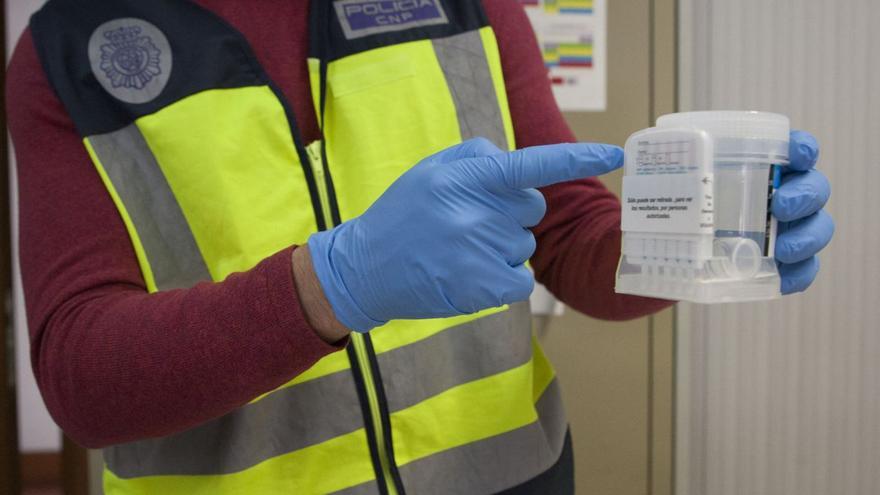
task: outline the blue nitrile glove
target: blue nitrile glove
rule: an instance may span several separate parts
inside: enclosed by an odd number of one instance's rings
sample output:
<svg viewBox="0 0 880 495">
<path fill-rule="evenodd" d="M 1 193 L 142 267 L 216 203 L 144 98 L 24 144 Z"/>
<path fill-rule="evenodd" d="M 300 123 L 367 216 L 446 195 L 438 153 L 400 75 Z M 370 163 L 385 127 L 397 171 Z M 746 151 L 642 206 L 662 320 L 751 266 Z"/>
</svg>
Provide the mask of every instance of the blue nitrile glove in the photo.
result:
<svg viewBox="0 0 880 495">
<path fill-rule="evenodd" d="M 790 166 L 784 168 L 782 183 L 772 199 L 771 211 L 779 221 L 779 226 L 775 252 L 782 281 L 782 294 L 788 294 L 805 290 L 814 281 L 819 269 L 819 261 L 816 254 L 831 241 L 835 228 L 832 218 L 823 208 L 831 193 L 830 183 L 822 173 L 814 169 L 819 153 L 819 148 L 814 136 L 802 131 L 792 131 L 790 137 Z"/>
<path fill-rule="evenodd" d="M 392 319 L 411 319 L 456 316 L 527 299 L 535 285 L 532 273 L 523 265 L 535 251 L 535 239 L 528 227 L 537 225 L 544 215 L 547 204 L 536 187 L 605 173 L 622 166 L 623 152 L 616 146 L 592 144 L 569 144 L 535 147 L 504 154 L 486 139 L 474 139 L 426 158 L 396 180 L 365 213 L 334 228 L 311 236 L 308 243 L 315 271 L 338 320 L 350 329 L 363 333 Z"/>
</svg>

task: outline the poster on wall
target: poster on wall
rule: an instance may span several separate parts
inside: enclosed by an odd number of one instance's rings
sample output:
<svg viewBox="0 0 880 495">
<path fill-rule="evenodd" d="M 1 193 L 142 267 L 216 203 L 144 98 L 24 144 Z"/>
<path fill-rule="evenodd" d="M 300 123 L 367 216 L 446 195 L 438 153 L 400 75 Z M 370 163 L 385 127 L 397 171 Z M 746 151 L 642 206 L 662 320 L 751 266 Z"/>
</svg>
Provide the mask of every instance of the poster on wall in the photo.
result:
<svg viewBox="0 0 880 495">
<path fill-rule="evenodd" d="M 606 32 L 606 0 L 518 0 L 525 8 L 536 33 L 557 102 L 563 111 L 604 111 L 606 107 L 606 59 L 605 54 Z"/>
</svg>

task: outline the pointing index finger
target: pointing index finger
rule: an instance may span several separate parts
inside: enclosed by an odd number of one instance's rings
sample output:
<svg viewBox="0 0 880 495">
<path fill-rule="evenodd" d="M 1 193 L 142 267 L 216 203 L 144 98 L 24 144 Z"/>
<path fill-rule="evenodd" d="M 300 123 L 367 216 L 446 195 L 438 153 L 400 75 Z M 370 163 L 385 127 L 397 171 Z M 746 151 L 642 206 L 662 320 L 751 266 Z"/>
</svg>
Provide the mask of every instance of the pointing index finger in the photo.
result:
<svg viewBox="0 0 880 495">
<path fill-rule="evenodd" d="M 623 151 L 620 147 L 604 144 L 580 143 L 576 144 L 561 144 L 531 147 L 504 154 L 484 158 L 497 165 L 489 180 L 514 189 L 538 188 L 561 182 L 600 175 L 614 170 L 623 165 Z"/>
</svg>

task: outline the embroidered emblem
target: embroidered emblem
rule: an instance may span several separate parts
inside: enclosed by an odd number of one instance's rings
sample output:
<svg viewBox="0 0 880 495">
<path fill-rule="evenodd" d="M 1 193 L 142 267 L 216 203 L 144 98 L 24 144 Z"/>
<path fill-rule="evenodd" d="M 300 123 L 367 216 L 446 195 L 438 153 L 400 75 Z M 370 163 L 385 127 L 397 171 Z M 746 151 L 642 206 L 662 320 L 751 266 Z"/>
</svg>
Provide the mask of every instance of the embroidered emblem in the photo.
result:
<svg viewBox="0 0 880 495">
<path fill-rule="evenodd" d="M 101 68 L 109 79 L 114 88 L 124 87 L 129 88 L 143 89 L 148 82 L 161 73 L 160 60 L 161 52 L 153 43 L 150 37 L 141 35 L 141 28 L 137 26 L 120 27 L 120 28 L 102 33 L 109 43 L 101 46 Z"/>
<path fill-rule="evenodd" d="M 447 24 L 449 21 L 440 0 L 341 0 L 334 3 L 335 10 L 346 39 L 353 39 L 377 33 L 406 30 L 415 27 L 442 24 Z"/>
<path fill-rule="evenodd" d="M 165 87 L 170 75 L 172 64 L 172 53 L 167 39 L 157 27 L 143 19 L 126 18 L 113 20 L 103 24 L 94 31 L 89 42 L 89 57 L 93 72 L 99 83 L 114 97 L 128 103 L 145 103 L 157 97 Z"/>
</svg>

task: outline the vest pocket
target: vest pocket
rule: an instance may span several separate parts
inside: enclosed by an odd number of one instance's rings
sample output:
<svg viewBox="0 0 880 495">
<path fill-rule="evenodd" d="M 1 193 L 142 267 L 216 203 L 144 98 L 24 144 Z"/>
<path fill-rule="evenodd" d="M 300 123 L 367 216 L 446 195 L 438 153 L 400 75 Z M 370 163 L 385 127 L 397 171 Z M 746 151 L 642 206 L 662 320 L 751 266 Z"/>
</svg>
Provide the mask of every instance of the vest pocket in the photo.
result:
<svg viewBox="0 0 880 495">
<path fill-rule="evenodd" d="M 337 192 L 342 220 L 350 219 L 366 210 L 391 183 L 412 166 L 430 154 L 460 142 L 461 137 L 455 105 L 430 40 L 422 40 L 371 50 L 330 62 L 327 69 L 327 93 L 324 128 L 329 166 Z"/>
<path fill-rule="evenodd" d="M 333 82 L 328 87 L 330 96 L 336 99 L 342 98 L 357 93 L 374 89 L 381 89 L 381 86 L 388 85 L 400 80 L 416 76 L 416 69 L 411 58 L 407 57 L 405 53 L 391 53 L 389 56 L 374 60 L 367 64 L 362 63 L 355 57 L 350 57 L 331 64 L 328 70 L 328 78 Z"/>
</svg>

